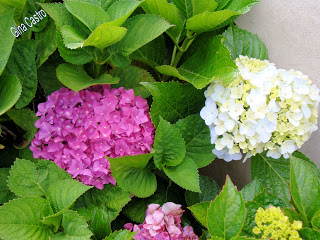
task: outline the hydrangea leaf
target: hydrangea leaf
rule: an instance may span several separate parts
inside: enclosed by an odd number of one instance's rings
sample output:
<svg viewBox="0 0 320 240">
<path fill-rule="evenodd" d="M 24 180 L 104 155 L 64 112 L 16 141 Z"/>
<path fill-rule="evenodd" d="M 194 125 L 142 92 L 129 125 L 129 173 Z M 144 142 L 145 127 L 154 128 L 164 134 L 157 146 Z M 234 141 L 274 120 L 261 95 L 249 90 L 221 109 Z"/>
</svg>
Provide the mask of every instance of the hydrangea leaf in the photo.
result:
<svg viewBox="0 0 320 240">
<path fill-rule="evenodd" d="M 320 183 L 319 179 L 314 171 L 302 160 L 296 157 L 292 156 L 290 158 L 291 165 L 290 163 L 290 190 L 293 202 L 296 207 L 306 222 L 310 223 L 312 219 L 315 214 L 320 208 Z"/>
<path fill-rule="evenodd" d="M 15 107 L 19 109 L 25 107 L 31 102 L 35 95 L 37 88 L 37 79 L 35 59 L 36 54 L 37 42 L 33 40 L 22 40 L 16 42 L 13 47 L 6 68 L 6 72 L 16 75 L 20 81 L 22 85 L 22 92 L 20 97 L 15 106 Z"/>
<path fill-rule="evenodd" d="M 0 209 L 0 237 L 7 240 L 26 239 L 34 240 L 43 239 L 49 239 L 53 234 L 50 228 L 42 223 L 41 223 L 40 219 L 42 218 L 41 213 L 43 207 L 47 204 L 46 200 L 40 197 L 27 197 L 13 200 L 3 205 Z"/>
<path fill-rule="evenodd" d="M 254 201 L 247 201 L 245 204 L 246 210 L 245 223 L 244 223 L 241 235 L 251 236 L 254 237 L 255 235 L 252 231 L 252 230 L 256 225 L 255 220 L 255 216 L 259 207 L 265 207 L 260 204 Z"/>
<path fill-rule="evenodd" d="M 196 164 L 193 162 L 191 158 L 187 157 L 184 158 L 184 159 L 179 165 L 171 167 L 169 166 L 165 167 L 163 170 L 168 177 L 174 182 L 184 189 L 189 190 L 195 192 L 200 192 L 199 176 Z"/>
<path fill-rule="evenodd" d="M 257 35 L 240 28 L 234 25 L 232 25 L 222 34 L 225 39 L 224 43 L 230 51 L 233 59 L 237 58 L 241 55 L 259 59 L 263 60 L 268 59 L 268 50 L 266 46 Z"/>
<path fill-rule="evenodd" d="M 231 57 L 229 51 L 223 44 L 223 40 L 221 36 L 218 36 L 213 38 L 204 46 L 197 51 L 178 68 L 174 68 L 170 66 L 159 66 L 155 68 L 161 73 L 170 76 L 176 77 L 182 80 L 192 83 L 196 88 L 200 89 L 206 87 L 210 83 L 217 80 L 226 82 L 227 84 L 230 83 L 237 77 L 238 73 L 237 67 Z"/>
<path fill-rule="evenodd" d="M 171 0 L 178 9 L 180 13 L 183 17 L 185 19 L 191 18 L 193 15 L 193 3 L 192 5 L 193 0 Z"/>
<path fill-rule="evenodd" d="M 0 75 L 1 75 L 7 63 L 12 47 L 13 46 L 15 37 L 11 34 L 10 29 L 10 28 L 14 26 L 13 14 L 13 10 L 12 10 L 2 16 L 0 12 L 0 31 L 2 35 L 0 42 Z M 0 2 L 0 7 L 2 3 L 3 4 L 1 0 Z"/>
<path fill-rule="evenodd" d="M 107 23 L 108 25 L 117 26 L 121 26 L 134 11 L 143 1 L 129 0 L 124 0 L 120 1 L 116 1 L 108 8 L 107 12 L 106 12 L 109 18 Z"/>
<path fill-rule="evenodd" d="M 48 20 L 48 24 L 44 30 L 40 32 L 35 34 L 35 38 L 38 42 L 37 53 L 36 65 L 38 69 L 39 68 L 57 48 L 56 29 L 56 27 L 53 20 L 51 18 Z"/>
<path fill-rule="evenodd" d="M 312 219 L 312 220 L 311 222 L 313 227 L 318 231 L 320 230 L 320 209 L 319 209 Z"/>
<path fill-rule="evenodd" d="M 21 19 L 21 23 L 23 19 L 25 23 L 28 22 L 28 23 L 32 21 L 31 18 L 34 14 L 40 10 L 41 10 L 41 7 L 36 3 L 39 1 L 35 0 L 27 0 L 26 4 L 20 19 Z M 35 33 L 43 31 L 46 27 L 48 23 L 49 19 L 49 17 L 47 16 L 39 19 L 40 21 L 35 24 L 32 24 L 32 27 L 28 27 L 27 25 L 28 31 L 36 32 Z M 25 17 L 29 18 L 31 19 L 26 21 Z M 44 2 L 44 0 L 41 1 Z"/>
<path fill-rule="evenodd" d="M 299 221 L 303 222 L 303 226 L 305 226 L 308 224 L 302 221 L 304 221 L 301 215 L 294 210 L 289 208 L 283 208 L 283 211 L 286 217 L 287 216 L 289 217 L 289 221 L 292 222 L 293 222 L 293 220 Z"/>
<path fill-rule="evenodd" d="M 71 176 L 63 170 L 58 167 L 54 162 L 42 160 L 36 164 L 30 161 L 21 159 L 16 159 L 16 160 L 10 171 L 10 175 L 8 178 L 8 186 L 12 192 L 21 197 L 40 196 L 45 196 L 47 192 L 50 185 L 60 180 L 67 179 L 71 179 Z"/>
<path fill-rule="evenodd" d="M 62 214 L 63 214 L 62 220 L 62 224 L 61 224 L 65 232 L 61 232 L 54 235 L 53 240 L 89 240 L 90 238 L 93 234 L 88 228 L 88 226 L 84 219 L 80 217 L 78 213 L 70 210 L 63 210 Z"/>
<path fill-rule="evenodd" d="M 216 0 L 217 4 L 218 2 L 218 8 L 217 6 L 216 11 L 218 11 L 224 8 L 224 6 L 225 8 L 227 4 L 231 1 L 233 0 Z"/>
<path fill-rule="evenodd" d="M 57 69 L 57 76 L 61 83 L 62 83 L 67 87 L 75 91 L 76 92 L 91 86 L 101 84 L 112 84 L 117 83 L 119 82 L 119 78 L 113 77 L 112 76 L 108 74 L 104 74 L 99 77 L 96 79 L 94 79 L 88 75 L 84 69 L 80 66 L 69 64 L 61 64 Z"/>
<path fill-rule="evenodd" d="M 178 9 L 174 4 L 170 4 L 167 0 L 146 0 L 141 5 L 145 12 L 149 14 L 153 14 L 161 16 L 167 20 L 172 24 L 175 25 L 175 26 L 167 30 L 167 33 L 174 42 L 179 43 L 179 41 L 181 34 L 183 30 L 183 26 L 184 24 L 182 20 Z"/>
<path fill-rule="evenodd" d="M 67 180 L 61 180 L 50 186 L 48 190 L 47 195 L 51 205 L 54 212 L 57 213 L 62 210 L 70 208 L 73 203 L 75 202 L 78 197 L 91 188 L 93 188 L 91 186 L 87 186 L 79 182 L 74 180 L 70 180 L 66 179 Z"/>
<path fill-rule="evenodd" d="M 198 168 L 204 167 L 211 163 L 216 157 L 212 152 L 214 148 L 210 141 L 210 131 L 208 127 L 198 114 L 187 117 L 187 118 L 179 120 L 175 125 L 180 131 L 185 142 L 186 146 L 186 156 L 190 157 L 196 164 Z"/>
<path fill-rule="evenodd" d="M 188 206 L 189 206 L 202 202 L 210 201 L 214 200 L 219 193 L 220 189 L 217 183 L 212 179 L 208 177 L 200 175 L 199 179 L 200 181 L 200 187 L 201 193 L 199 193 L 188 191 L 185 192 L 185 199 Z"/>
<path fill-rule="evenodd" d="M 228 2 L 228 3 L 225 7 L 225 9 L 227 9 L 231 10 L 236 11 L 240 14 L 243 14 L 247 12 L 255 5 L 259 3 L 259 1 L 257 0 L 241 0 L 243 1 L 236 0 L 232 0 Z"/>
<path fill-rule="evenodd" d="M 257 202 L 258 203 L 264 207 L 264 208 L 268 208 L 270 206 L 274 206 L 278 207 L 278 206 L 282 208 L 287 207 L 287 204 L 284 202 L 279 198 L 277 196 L 270 193 L 265 189 L 263 191 L 256 196 L 254 197 L 253 201 Z"/>
<path fill-rule="evenodd" d="M 214 0 L 192 0 L 193 10 L 193 15 L 197 15 L 207 11 L 208 12 L 212 12 L 218 7 L 218 3 Z"/>
<path fill-rule="evenodd" d="M 14 15 L 13 15 L 15 20 L 20 18 L 23 11 L 27 2 L 27 0 L 9 0 L 11 1 L 4 0 L 0 0 L 0 15 L 4 14 L 13 9 L 14 9 Z M 7 28 L 10 29 L 10 27 L 14 26 L 14 24 Z M 4 32 L 2 31 L 1 31 L 2 33 Z"/>
<path fill-rule="evenodd" d="M 94 235 L 97 239 L 101 239 L 106 236 L 110 234 L 112 232 L 111 227 L 111 221 L 117 217 L 119 213 L 119 210 L 117 213 L 109 211 L 110 210 L 104 209 L 107 207 L 101 206 L 103 207 L 90 206 L 89 210 L 93 217 L 88 222 L 90 229 L 94 234 Z"/>
<path fill-rule="evenodd" d="M 234 186 L 229 177 L 228 176 L 226 182 L 219 196 L 215 200 L 213 203 L 212 201 L 208 210 L 208 229 L 211 235 L 211 236 L 215 236 L 220 237 L 224 239 L 230 239 L 237 236 L 241 232 L 245 219 L 245 204 L 240 192 L 238 192 L 236 187 Z"/>
<path fill-rule="evenodd" d="M 156 38 L 172 26 L 166 20 L 159 16 L 151 15 L 138 15 L 131 18 L 122 25 L 128 29 L 127 33 L 123 39 L 117 43 L 109 47 L 109 52 L 111 56 L 111 62 L 117 66 L 121 66 L 123 61 L 127 65 L 129 63 L 120 59 L 124 58 L 128 58 L 130 54 L 146 44 Z"/>
<path fill-rule="evenodd" d="M 153 77 L 149 72 L 144 69 L 134 66 L 130 65 L 126 67 L 122 67 L 114 69 L 110 74 L 114 77 L 118 77 L 121 81 L 117 84 L 112 85 L 113 88 L 116 88 L 123 87 L 128 90 L 129 89 L 133 89 L 135 94 L 135 96 L 137 96 L 141 95 L 141 97 L 146 98 L 150 96 L 151 95 L 149 91 L 143 86 L 139 83 L 142 82 L 155 82 L 154 78 Z"/>
<path fill-rule="evenodd" d="M 0 115 L 4 114 L 7 111 L 14 106 L 14 105 L 18 100 L 22 91 L 22 87 L 21 84 L 16 76 L 12 75 L 2 75 L 4 76 L 0 76 Z"/>
<path fill-rule="evenodd" d="M 64 85 L 57 79 L 56 72 L 56 66 L 46 62 L 38 69 L 38 80 L 40 84 L 46 95 L 49 95 L 54 92 L 60 89 Z"/>
<path fill-rule="evenodd" d="M 61 32 L 64 43 L 67 48 L 72 49 L 76 49 L 83 46 L 83 45 L 86 40 L 87 39 L 83 36 L 74 28 L 69 25 L 66 25 L 61 28 Z"/>
<path fill-rule="evenodd" d="M 134 194 L 138 197 L 147 197 L 152 195 L 155 191 L 157 187 L 156 177 L 150 170 L 145 168 L 149 162 L 153 154 L 142 154 L 140 155 L 128 156 L 124 157 L 114 158 L 108 158 L 111 165 L 111 169 L 113 176 L 120 187 L 125 190 Z"/>
<path fill-rule="evenodd" d="M 171 123 L 175 123 L 180 119 L 184 118 L 192 114 L 198 114 L 204 105 L 205 99 L 202 90 L 195 89 L 191 84 L 183 84 L 176 82 L 163 83 L 165 82 L 157 83 L 140 83 L 144 86 L 148 88 L 153 96 L 153 103 L 150 112 L 151 118 L 155 126 L 158 126 L 160 116 L 165 120 Z"/>
<path fill-rule="evenodd" d="M 255 156 L 251 157 L 251 172 L 252 178 L 260 181 L 265 188 L 269 189 L 270 193 L 277 195 L 282 200 L 289 205 L 290 196 L 288 184 L 290 176 L 290 160 L 282 158 L 280 159 L 274 159 L 266 156 L 264 152 Z"/>
<path fill-rule="evenodd" d="M 209 31 L 225 21 L 231 17 L 240 14 L 236 12 L 227 9 L 215 12 L 207 12 L 207 11 L 200 14 L 196 15 L 191 18 L 187 20 L 186 27 L 188 29 L 192 31 L 197 33 L 201 33 Z"/>
<path fill-rule="evenodd" d="M 138 49 L 130 55 L 130 58 L 138 61 L 143 62 L 151 66 L 152 67 L 158 66 L 163 64 L 165 60 L 165 53 L 167 53 L 163 50 L 166 49 L 165 44 L 165 40 L 163 35 L 160 35 L 160 36 Z"/>
<path fill-rule="evenodd" d="M 105 11 L 107 11 L 110 6 L 115 2 L 119 0 L 82 0 L 80 1 L 85 2 L 93 4 L 98 6 L 104 10 Z"/>
<path fill-rule="evenodd" d="M 14 199 L 16 197 L 14 193 L 10 191 L 10 190 L 7 185 L 7 179 L 9 175 L 10 168 L 0 168 L 0 205 L 5 203 L 9 201 L 10 200 Z"/>
<path fill-rule="evenodd" d="M 320 232 L 314 229 L 310 228 L 302 228 L 299 232 L 300 238 L 305 239 L 320 239 Z"/>
<path fill-rule="evenodd" d="M 319 179 L 320 179 L 320 170 L 317 165 L 313 162 L 306 156 L 302 153 L 298 151 L 295 151 L 292 155 L 297 158 L 298 158 L 309 166 L 316 174 Z"/>
<path fill-rule="evenodd" d="M 186 148 L 185 143 L 179 130 L 168 122 L 164 120 L 160 117 L 160 121 L 156 131 L 154 142 L 154 150 L 155 148 L 154 160 L 156 167 L 160 170 L 167 166 L 176 166 L 183 161 L 186 154 Z"/>
<path fill-rule="evenodd" d="M 83 44 L 83 46 L 93 46 L 98 48 L 103 49 L 120 41 L 125 35 L 127 31 L 127 29 L 122 27 L 114 26 L 109 26 L 102 24 L 93 31 L 91 35 L 87 38 Z"/>
<path fill-rule="evenodd" d="M 208 202 L 202 202 L 188 207 L 191 211 L 192 213 L 195 217 L 201 224 L 207 228 L 208 228 L 208 219 L 207 221 L 208 215 L 208 210 L 210 206 L 211 202 L 207 201 Z"/>
<path fill-rule="evenodd" d="M 100 25 L 108 21 L 108 16 L 107 16 L 105 11 L 101 8 L 99 6 L 88 3 L 75 0 L 65 0 L 65 5 L 68 11 L 74 16 L 87 26 L 91 31 L 93 31 Z"/>
<path fill-rule="evenodd" d="M 53 228 L 53 231 L 56 232 L 58 231 L 61 225 L 62 217 L 62 211 L 59 212 L 55 214 L 53 214 L 53 211 L 50 205 L 50 203 L 48 207 L 50 213 L 46 216 L 42 218 L 41 222 Z"/>
<path fill-rule="evenodd" d="M 24 130 L 27 132 L 22 136 L 26 139 L 26 143 L 23 143 L 23 146 L 15 146 L 18 148 L 23 148 L 27 146 L 31 142 L 35 135 L 38 130 L 34 125 L 35 123 L 39 118 L 35 116 L 35 113 L 29 109 L 14 110 L 12 109 L 6 113 L 14 122 L 16 124 Z"/>
<path fill-rule="evenodd" d="M 257 195 L 262 192 L 264 188 L 263 187 L 261 183 L 256 179 L 254 179 L 254 180 L 244 187 L 241 191 L 243 197 L 246 202 L 248 201 L 252 201 L 256 195 Z"/>
<path fill-rule="evenodd" d="M 114 232 L 104 239 L 105 240 L 129 240 L 133 239 L 133 238 L 136 233 L 137 232 L 131 232 L 127 230 L 119 230 L 121 231 L 116 231 Z"/>
</svg>

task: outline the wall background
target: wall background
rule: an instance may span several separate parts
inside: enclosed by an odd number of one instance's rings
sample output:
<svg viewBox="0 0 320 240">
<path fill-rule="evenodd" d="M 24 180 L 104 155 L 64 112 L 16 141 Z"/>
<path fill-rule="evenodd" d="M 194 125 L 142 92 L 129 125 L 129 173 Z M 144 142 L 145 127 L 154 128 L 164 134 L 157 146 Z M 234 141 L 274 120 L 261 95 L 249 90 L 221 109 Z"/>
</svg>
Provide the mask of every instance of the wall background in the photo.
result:
<svg viewBox="0 0 320 240">
<path fill-rule="evenodd" d="M 269 61 L 275 63 L 277 68 L 292 69 L 298 70 L 309 76 L 312 81 L 320 88 L 320 5 L 318 1 L 284 0 L 262 0 L 259 4 L 253 7 L 251 11 L 246 14 L 239 17 L 236 21 L 238 26 L 259 35 L 266 45 L 269 51 Z M 234 183 L 240 188 L 250 181 L 250 161 L 243 164 L 237 160 L 229 163 L 217 159 L 208 168 L 200 170 L 202 173 L 215 178 L 221 186 L 225 181 L 225 175 L 229 174 Z M 320 129 L 313 133 L 311 138 L 304 145 L 300 150 L 305 154 L 320 167 Z"/>
</svg>

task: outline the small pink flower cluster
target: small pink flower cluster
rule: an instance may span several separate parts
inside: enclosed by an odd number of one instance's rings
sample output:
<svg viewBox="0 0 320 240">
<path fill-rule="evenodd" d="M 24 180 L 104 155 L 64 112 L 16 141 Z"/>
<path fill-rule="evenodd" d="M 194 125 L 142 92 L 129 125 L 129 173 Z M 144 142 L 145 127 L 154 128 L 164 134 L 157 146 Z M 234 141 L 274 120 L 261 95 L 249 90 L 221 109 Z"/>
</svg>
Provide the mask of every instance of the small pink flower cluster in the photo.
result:
<svg viewBox="0 0 320 240">
<path fill-rule="evenodd" d="M 123 227 L 130 231 L 137 232 L 133 238 L 136 240 L 199 240 L 198 236 L 193 232 L 193 228 L 191 226 L 181 227 L 181 217 L 184 211 L 181 209 L 181 205 L 170 202 L 166 202 L 161 208 L 159 204 L 150 204 L 146 212 L 146 217 L 144 223 L 138 225 L 134 225 L 134 227 L 132 223 L 128 223 Z"/>
<path fill-rule="evenodd" d="M 39 130 L 36 134 L 31 144 L 30 148 L 33 152 L 33 157 L 52 160 L 69 173 L 76 179 L 87 185 L 92 185 L 103 190 L 103 185 L 110 183 L 115 184 L 115 181 L 111 174 L 109 162 L 105 156 L 113 158 L 128 155 L 133 155 L 142 154 L 150 152 L 154 137 L 154 127 L 151 121 L 148 111 L 149 107 L 146 100 L 140 96 L 135 97 L 133 89 L 126 90 L 122 87 L 118 89 L 111 89 L 109 85 L 99 85 L 82 90 L 76 93 L 70 89 L 62 88 L 48 96 L 47 101 L 38 105 L 38 111 L 36 115 L 42 117 L 34 124 Z"/>
</svg>

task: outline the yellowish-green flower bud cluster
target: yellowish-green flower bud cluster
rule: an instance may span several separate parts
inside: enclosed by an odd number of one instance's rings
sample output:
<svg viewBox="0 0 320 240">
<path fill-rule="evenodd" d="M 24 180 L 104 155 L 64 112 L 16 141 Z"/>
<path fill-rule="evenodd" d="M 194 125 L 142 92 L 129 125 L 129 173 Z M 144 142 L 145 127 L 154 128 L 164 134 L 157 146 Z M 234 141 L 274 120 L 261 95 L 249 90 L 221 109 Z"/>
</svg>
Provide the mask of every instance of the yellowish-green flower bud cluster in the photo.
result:
<svg viewBox="0 0 320 240">
<path fill-rule="evenodd" d="M 227 86 L 223 83 L 219 82 L 212 83 L 205 92 L 206 102 L 205 107 L 201 110 L 200 114 L 210 128 L 211 138 L 211 143 L 216 145 L 213 153 L 219 157 L 227 161 L 242 159 L 242 153 L 246 153 L 246 158 L 261 152 L 267 151 L 267 156 L 274 158 L 279 158 L 283 156 L 286 158 L 294 151 L 301 147 L 304 142 L 308 140 L 312 132 L 317 130 L 318 106 L 320 99 L 319 90 L 315 84 L 312 85 L 311 80 L 300 72 L 289 70 L 277 69 L 271 62 L 250 58 L 243 56 L 235 60 L 239 70 L 239 77 Z"/>
<path fill-rule="evenodd" d="M 284 215 L 280 208 L 281 207 L 276 207 L 272 206 L 265 210 L 260 207 L 257 212 L 255 218 L 255 222 L 257 226 L 253 228 L 253 234 L 260 235 L 263 239 L 267 238 L 277 240 L 301 240 L 298 232 L 302 227 L 302 222 L 298 221 L 295 221 L 291 224 L 288 219 L 288 217 Z"/>
</svg>

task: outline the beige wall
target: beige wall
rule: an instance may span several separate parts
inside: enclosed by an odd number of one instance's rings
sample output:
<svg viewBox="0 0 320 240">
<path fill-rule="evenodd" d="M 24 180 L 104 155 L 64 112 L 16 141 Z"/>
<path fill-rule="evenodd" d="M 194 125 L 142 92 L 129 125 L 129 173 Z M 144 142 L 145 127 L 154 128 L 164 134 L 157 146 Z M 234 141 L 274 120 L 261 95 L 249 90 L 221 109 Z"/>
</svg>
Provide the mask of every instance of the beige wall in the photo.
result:
<svg viewBox="0 0 320 240">
<path fill-rule="evenodd" d="M 305 1 L 297 0 L 261 0 L 261 3 L 257 5 L 248 13 L 238 18 L 236 22 L 239 26 L 259 35 L 269 49 L 269 60 L 274 63 L 279 68 L 299 70 L 310 77 L 320 88 L 320 7 L 319 0 L 309 0 Z M 215 162 L 207 168 L 201 170 L 202 173 L 215 178 L 221 186 L 225 182 L 225 174 L 229 174 L 234 183 L 240 188 L 250 181 L 250 162 L 243 164 L 237 160 L 230 163 L 226 163 L 221 160 L 215 160 Z M 303 152 L 320 167 L 320 129 L 314 133 L 307 143 L 302 147 L 301 151 Z"/>
</svg>

